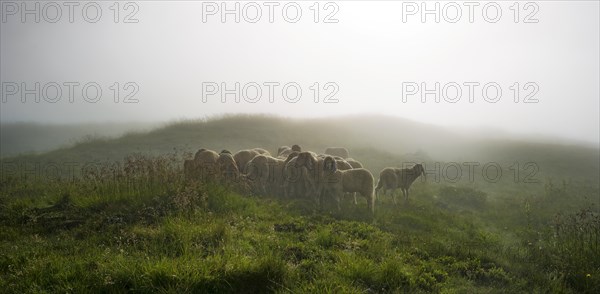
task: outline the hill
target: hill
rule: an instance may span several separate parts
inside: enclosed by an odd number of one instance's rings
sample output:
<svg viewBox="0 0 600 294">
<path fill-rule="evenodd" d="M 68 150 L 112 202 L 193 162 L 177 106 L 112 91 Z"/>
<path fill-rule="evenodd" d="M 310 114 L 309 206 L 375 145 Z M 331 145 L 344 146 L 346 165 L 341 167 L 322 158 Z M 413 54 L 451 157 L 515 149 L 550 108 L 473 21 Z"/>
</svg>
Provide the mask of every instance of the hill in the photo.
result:
<svg viewBox="0 0 600 294">
<path fill-rule="evenodd" d="M 304 149 L 321 152 L 328 146 L 344 146 L 348 148 L 351 156 L 367 164 L 375 175 L 385 166 L 401 165 L 405 162 L 421 162 L 440 163 L 440 170 L 449 162 L 455 162 L 464 167 L 464 163 L 475 162 L 482 166 L 488 163 L 498 163 L 507 169 L 516 164 L 518 171 L 528 163 L 534 163 L 539 171 L 535 173 L 538 178 L 571 178 L 579 180 L 594 180 L 600 177 L 600 150 L 596 147 L 503 139 L 485 139 L 470 136 L 443 128 L 394 117 L 367 115 L 350 116 L 327 119 L 290 119 L 272 116 L 242 115 L 233 115 L 213 119 L 173 122 L 149 131 L 130 132 L 115 138 L 105 137 L 89 137 L 69 146 L 44 153 L 4 157 L 2 162 L 37 162 L 43 165 L 52 162 L 73 162 L 83 165 L 89 162 L 121 161 L 132 153 L 155 155 L 171 153 L 192 153 L 203 147 L 219 151 L 225 149 L 234 151 L 260 146 L 274 153 L 280 145 L 300 144 Z M 3 135 L 3 149 L 15 150 L 19 148 L 11 145 L 11 139 Z M 17 129 L 10 132 L 20 131 L 25 138 L 33 137 L 27 128 Z M 61 130 L 69 133 L 69 128 Z"/>
<path fill-rule="evenodd" d="M 238 115 L 206 120 L 175 122 L 147 132 L 129 133 L 116 138 L 94 138 L 45 153 L 7 157 L 0 159 L 0 287 L 10 293 L 47 292 L 91 292 L 264 293 L 285 292 L 300 293 L 333 292 L 353 293 L 444 292 L 524 293 L 529 292 L 596 293 L 600 290 L 600 203 L 598 147 L 502 139 L 484 139 L 458 134 L 447 129 L 389 117 L 363 116 L 305 120 L 275 117 Z M 429 175 L 414 182 L 409 201 L 393 204 L 390 197 L 379 197 L 372 215 L 362 197 L 357 205 L 346 199 L 338 211 L 330 200 L 318 208 L 314 199 L 288 199 L 278 195 L 256 195 L 240 186 L 184 180 L 181 162 L 199 148 L 235 150 L 260 146 L 274 152 L 279 145 L 300 144 L 305 149 L 321 151 L 328 146 L 344 146 L 376 176 L 381 168 L 409 162 L 424 162 Z M 76 163 L 78 168 L 93 162 L 107 163 L 75 177 L 56 177 L 56 170 Z M 497 181 L 494 172 L 482 174 L 483 167 L 496 165 L 502 170 Z M 478 164 L 473 180 L 465 163 Z"/>
</svg>

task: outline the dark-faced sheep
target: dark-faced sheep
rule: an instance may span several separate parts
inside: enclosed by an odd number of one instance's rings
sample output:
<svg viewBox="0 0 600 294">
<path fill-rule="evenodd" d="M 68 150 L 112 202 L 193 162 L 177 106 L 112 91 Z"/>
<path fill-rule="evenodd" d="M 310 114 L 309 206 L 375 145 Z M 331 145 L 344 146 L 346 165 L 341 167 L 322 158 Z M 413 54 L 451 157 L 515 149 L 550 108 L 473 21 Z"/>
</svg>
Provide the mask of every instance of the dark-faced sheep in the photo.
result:
<svg viewBox="0 0 600 294">
<path fill-rule="evenodd" d="M 374 213 L 374 203 L 375 197 L 373 189 L 374 179 L 371 173 L 367 170 L 363 168 L 344 170 L 337 169 L 337 163 L 335 159 L 331 157 L 325 157 L 323 164 L 323 171 L 322 186 L 319 197 L 319 200 L 322 206 L 323 196 L 326 195 L 330 195 L 336 200 L 339 210 L 340 208 L 340 201 L 344 193 L 358 193 L 366 199 L 370 211 Z"/>
<path fill-rule="evenodd" d="M 318 180 L 322 174 L 322 167 L 323 159 L 317 157 L 317 155 L 312 152 L 299 152 L 297 156 L 291 159 L 286 166 L 286 172 L 288 177 L 285 179 L 287 188 L 294 187 L 302 189 L 305 197 L 316 199 L 319 181 Z"/>
<path fill-rule="evenodd" d="M 411 168 L 405 169 L 394 168 L 392 167 L 385 168 L 381 171 L 379 179 L 377 186 L 375 190 L 376 195 L 378 195 L 380 189 L 383 189 L 385 195 L 389 191 L 391 191 L 392 197 L 393 202 L 396 203 L 394 193 L 395 189 L 400 188 L 406 201 L 408 201 L 409 189 L 413 182 L 421 175 L 426 177 L 424 169 L 421 164 L 417 164 Z"/>
<path fill-rule="evenodd" d="M 308 178 L 309 174 L 308 169 L 302 166 L 300 168 L 296 163 L 300 152 L 292 151 L 289 155 L 284 162 L 283 177 L 283 182 L 282 189 L 283 187 L 284 196 L 287 198 L 293 197 L 294 198 L 304 198 L 310 195 L 311 188 L 311 184 Z"/>
<path fill-rule="evenodd" d="M 344 158 L 344 159 L 349 157 L 349 153 L 347 149 L 343 147 L 330 147 L 326 148 L 324 153 L 328 155 L 334 156 L 338 156 Z"/>
</svg>

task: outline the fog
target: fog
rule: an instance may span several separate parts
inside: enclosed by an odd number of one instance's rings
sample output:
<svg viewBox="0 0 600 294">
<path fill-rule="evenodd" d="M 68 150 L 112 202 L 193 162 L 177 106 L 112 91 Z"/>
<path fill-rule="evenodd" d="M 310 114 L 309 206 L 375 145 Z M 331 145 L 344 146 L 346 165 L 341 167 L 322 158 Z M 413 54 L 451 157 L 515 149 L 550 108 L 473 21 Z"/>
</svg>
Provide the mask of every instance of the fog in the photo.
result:
<svg viewBox="0 0 600 294">
<path fill-rule="evenodd" d="M 474 7 L 473 22 L 469 21 L 468 8 L 462 4 L 461 17 L 455 24 L 447 20 L 456 16 L 447 2 L 440 2 L 440 23 L 429 14 L 423 23 L 420 14 L 408 14 L 406 9 L 420 7 L 389 1 L 358 1 L 336 2 L 330 7 L 321 2 L 317 10 L 312 2 L 296 2 L 302 14 L 296 23 L 282 17 L 282 4 L 274 7 L 273 22 L 268 19 L 268 7 L 260 1 L 262 17 L 255 24 L 247 20 L 255 16 L 253 6 L 243 10 L 249 3 L 241 2 L 239 24 L 228 14 L 222 23 L 220 11 L 207 14 L 208 9 L 221 7 L 219 2 L 212 6 L 193 1 L 155 1 L 133 2 L 136 6 L 111 8 L 112 2 L 98 2 L 103 12 L 96 23 L 87 22 L 82 16 L 83 3 L 75 8 L 73 23 L 69 22 L 68 9 L 62 5 L 62 15 L 55 24 L 45 20 L 55 16 L 53 7 L 44 8 L 45 2 L 40 2 L 40 22 L 36 23 L 33 15 L 26 15 L 24 23 L 15 8 L 22 9 L 21 2 L 3 1 L 0 34 L 0 72 L 2 84 L 1 123 L 24 122 L 71 124 L 107 122 L 160 122 L 233 113 L 263 113 L 291 117 L 326 117 L 364 113 L 396 116 L 460 131 L 469 130 L 488 135 L 555 138 L 599 144 L 600 118 L 599 2 L 595 1 L 557 1 L 535 2 L 537 7 L 511 7 L 512 2 L 496 2 L 501 12 L 498 22 L 491 22 L 495 11 L 488 11 L 488 21 L 482 15 L 482 6 Z M 89 90 L 86 98 L 80 92 L 89 82 L 99 86 L 103 93 L 94 101 L 96 87 Z M 231 91 L 239 82 L 239 93 L 222 96 L 223 84 Z M 422 88 L 435 89 L 438 82 L 438 94 L 427 94 L 422 102 Z M 21 93 L 34 88 L 39 83 L 39 90 L 22 97 Z M 485 85 L 492 85 L 485 98 L 481 92 Z M 281 92 L 285 85 L 291 86 L 285 98 Z M 65 83 L 73 87 L 72 98 Z M 55 85 L 59 85 L 62 95 L 57 95 Z M 227 7 L 233 10 L 235 3 L 228 2 Z M 272 85 L 273 94 L 270 98 L 268 85 Z M 115 103 L 115 92 L 118 87 L 119 98 Z M 320 99 L 314 102 L 317 87 Z M 473 101 L 468 85 L 473 85 Z M 502 90 L 501 96 L 495 95 L 498 87 Z M 120 12 L 115 23 L 115 10 Z M 315 23 L 315 10 L 320 12 Z"/>
</svg>

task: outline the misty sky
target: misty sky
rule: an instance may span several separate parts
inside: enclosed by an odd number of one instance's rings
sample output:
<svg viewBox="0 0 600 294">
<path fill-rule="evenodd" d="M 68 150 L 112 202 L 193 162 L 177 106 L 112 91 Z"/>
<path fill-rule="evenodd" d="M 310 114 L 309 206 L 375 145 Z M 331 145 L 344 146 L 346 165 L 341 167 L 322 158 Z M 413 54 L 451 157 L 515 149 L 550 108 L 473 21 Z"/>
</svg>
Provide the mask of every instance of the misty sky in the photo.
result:
<svg viewBox="0 0 600 294">
<path fill-rule="evenodd" d="M 599 1 L 540 1 L 526 8 L 521 1 L 517 23 L 513 2 L 497 2 L 502 12 L 495 24 L 482 17 L 482 4 L 474 8 L 473 23 L 469 22 L 469 7 L 461 6 L 461 18 L 455 24 L 445 20 L 456 17 L 455 7 L 445 6 L 449 2 L 440 2 L 440 22 L 436 23 L 432 14 L 422 23 L 420 14 L 402 16 L 410 7 L 394 1 L 361 1 L 337 2 L 327 7 L 321 1 L 316 24 L 314 2 L 296 2 L 298 6 L 288 6 L 288 19 L 293 20 L 295 7 L 300 7 L 302 14 L 298 22 L 293 23 L 282 16 L 283 2 L 274 7 L 273 23 L 268 21 L 269 8 L 259 1 L 262 17 L 255 23 L 249 23 L 242 14 L 238 24 L 230 14 L 222 24 L 219 12 L 202 20 L 203 3 L 195 1 L 141 1 L 125 9 L 123 1 L 119 9 L 118 24 L 114 22 L 113 2 L 98 2 L 103 12 L 97 23 L 89 23 L 81 16 L 84 3 L 74 8 L 73 23 L 69 22 L 68 7 L 62 6 L 62 15 L 56 23 L 45 22 L 44 17 L 55 18 L 54 8 L 49 6 L 36 24 L 30 14 L 23 24 L 19 12 L 13 16 L 7 1 L 2 1 L 3 20 L 0 24 L 0 46 L 2 91 L 1 122 L 28 121 L 47 123 L 66 123 L 120 121 L 164 121 L 227 113 L 268 113 L 297 117 L 318 117 L 359 113 L 383 113 L 438 125 L 476 128 L 483 127 L 511 132 L 554 136 L 599 143 L 600 123 Z M 224 82 L 230 90 L 239 82 L 241 88 L 245 86 L 249 97 L 257 96 L 255 83 L 261 86 L 262 93 L 258 102 L 236 101 L 229 94 L 223 104 L 219 91 L 203 100 L 203 84 Z M 432 90 L 437 82 L 446 89 L 449 97 L 456 97 L 456 84 L 461 86 L 462 95 L 456 103 L 445 101 L 436 102 L 431 94 L 423 104 L 419 91 L 403 100 L 403 85 L 425 85 Z M 59 101 L 50 104 L 40 92 L 38 104 L 34 93 L 21 102 L 21 82 L 32 89 L 37 82 L 46 87 L 49 97 L 56 97 L 52 82 L 61 85 L 62 95 Z M 83 85 L 96 82 L 103 90 L 97 103 L 86 102 L 81 93 Z M 286 102 L 281 93 L 283 86 L 289 83 L 300 86 L 303 94 L 296 103 Z M 495 104 L 482 97 L 482 87 L 489 83 L 500 86 L 503 94 Z M 134 86 L 123 88 L 129 81 L 138 86 L 135 103 L 122 103 L 123 97 L 134 90 Z M 250 20 L 256 16 L 255 7 L 239 1 Z M 70 103 L 65 82 L 79 83 L 74 88 L 74 102 Z M 274 89 L 274 102 L 270 102 L 266 82 L 279 83 Z M 139 23 L 123 23 L 123 19 L 137 7 L 138 11 L 133 16 Z M 473 103 L 469 101 L 469 89 L 464 83 L 480 83 L 474 89 Z M 120 101 L 115 104 L 113 86 L 116 81 L 120 85 Z M 337 89 L 334 103 L 322 103 L 323 98 Z M 314 83 L 319 83 L 320 102 L 314 102 Z M 514 102 L 514 85 L 519 82 L 519 102 Z M 322 23 L 331 13 L 336 23 Z M 490 87 L 488 93 L 490 99 L 495 98 L 495 87 Z M 490 20 L 496 17 L 492 6 L 487 12 Z M 535 93 L 529 100 L 538 103 L 522 103 L 526 96 Z M 292 99 L 296 94 L 292 86 L 287 93 Z M 42 10 L 47 2 L 39 2 Z M 523 23 L 525 19 L 538 23 Z M 87 13 L 94 17 L 91 7 Z M 95 95 L 92 87 L 88 95 Z"/>
</svg>

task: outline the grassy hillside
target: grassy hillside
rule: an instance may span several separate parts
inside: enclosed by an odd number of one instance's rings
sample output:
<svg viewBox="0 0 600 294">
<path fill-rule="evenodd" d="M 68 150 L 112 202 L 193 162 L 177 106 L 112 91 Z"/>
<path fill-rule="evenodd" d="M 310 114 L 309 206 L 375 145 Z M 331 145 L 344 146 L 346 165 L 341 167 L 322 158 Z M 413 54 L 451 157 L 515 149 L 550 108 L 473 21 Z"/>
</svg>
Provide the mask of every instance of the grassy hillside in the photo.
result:
<svg viewBox="0 0 600 294">
<path fill-rule="evenodd" d="M 0 287 L 10 293 L 41 292 L 91 292 L 260 293 L 271 292 L 310 293 L 406 293 L 433 292 L 456 293 L 525 293 L 534 292 L 597 293 L 600 289 L 600 223 L 599 156 L 597 148 L 516 141 L 476 140 L 433 127 L 391 118 L 351 117 L 328 120 L 289 120 L 273 117 L 236 116 L 213 120 L 175 123 L 146 133 L 131 134 L 115 139 L 96 139 L 43 154 L 3 158 L 0 182 Z M 378 199 L 374 216 L 369 213 L 364 198 L 356 205 L 346 198 L 339 212 L 331 201 L 320 211 L 310 198 L 286 199 L 278 195 L 258 197 L 241 186 L 184 181 L 181 161 L 199 148 L 236 150 L 260 145 L 274 152 L 279 145 L 301 144 L 306 149 L 321 151 L 328 146 L 344 146 L 376 176 L 381 168 L 409 161 L 425 162 L 431 172 L 437 162 L 443 169 L 455 162 L 497 162 L 503 167 L 503 177 L 496 182 L 483 179 L 480 172 L 471 182 L 466 175 L 454 183 L 451 168 L 414 183 L 409 201 L 394 205 L 388 197 Z M 125 161 L 88 171 L 75 178 L 56 178 L 34 164 L 101 161 L 107 163 L 127 157 Z M 535 162 L 539 169 L 533 182 L 522 181 L 531 170 L 522 168 L 525 162 Z M 516 162 L 520 164 L 518 176 L 509 168 Z"/>
<path fill-rule="evenodd" d="M 547 177 L 560 178 L 593 179 L 600 177 L 599 167 L 600 155 L 598 147 L 594 147 L 502 140 L 484 140 L 457 134 L 443 128 L 392 117 L 366 116 L 352 116 L 329 119 L 294 120 L 277 117 L 236 115 L 210 120 L 186 121 L 173 123 L 147 132 L 129 133 L 116 139 L 91 137 L 71 147 L 63 148 L 41 154 L 31 154 L 4 158 L 3 162 L 38 162 L 42 164 L 50 162 L 73 162 L 83 165 L 89 162 L 120 161 L 133 153 L 156 155 L 176 152 L 180 154 L 192 153 L 201 148 L 219 150 L 226 149 L 233 151 L 260 146 L 274 153 L 280 145 L 300 144 L 304 149 L 322 152 L 328 146 L 344 146 L 348 148 L 351 156 L 362 161 L 375 173 L 387 166 L 408 161 L 429 162 L 477 162 L 483 165 L 490 162 L 497 162 L 508 168 L 516 162 L 522 165 L 528 162 L 535 162 L 539 167 L 538 179 Z M 3 140 L 3 146 L 10 146 L 10 140 Z"/>
</svg>

